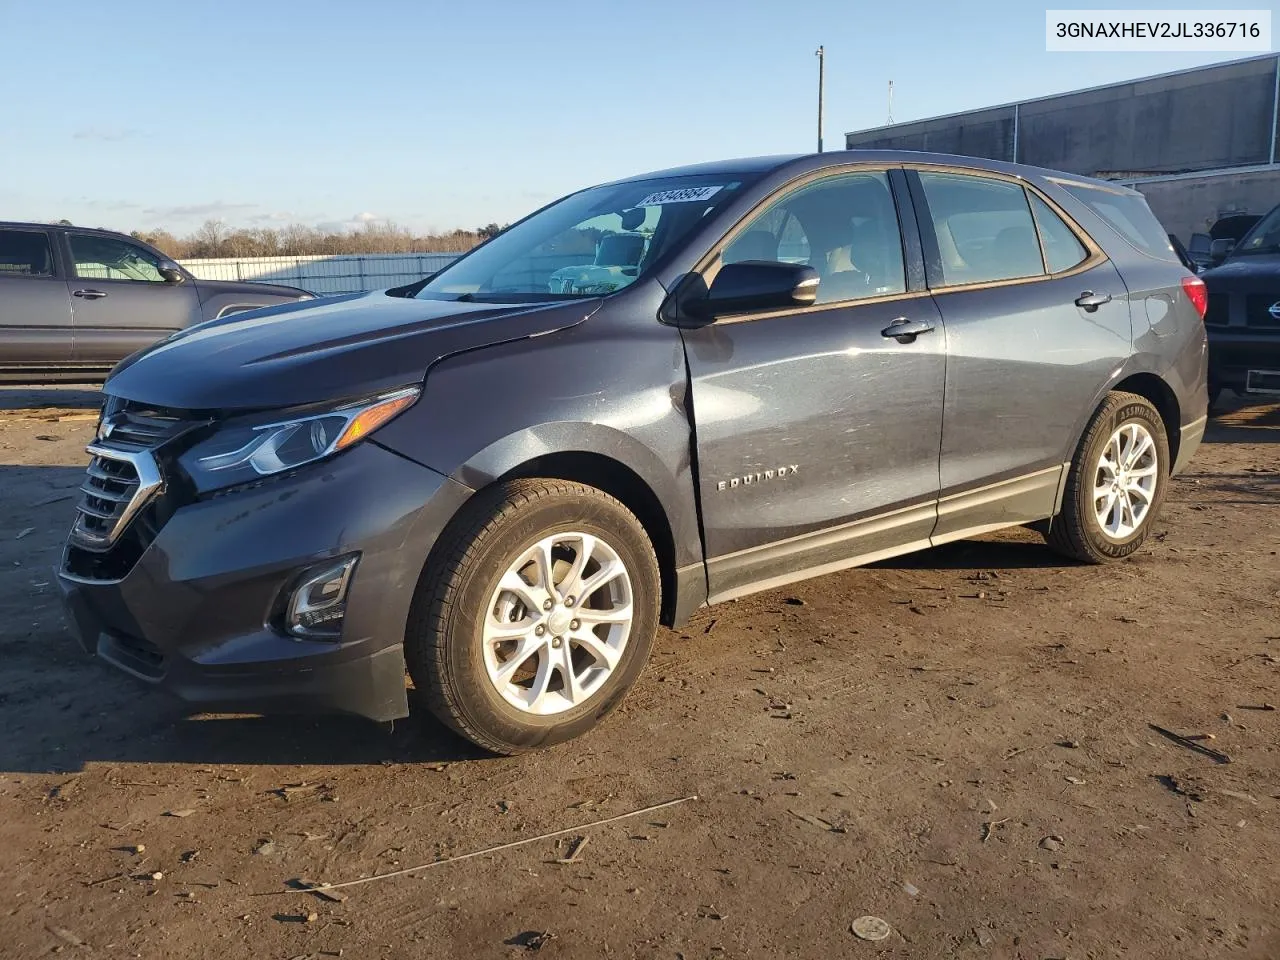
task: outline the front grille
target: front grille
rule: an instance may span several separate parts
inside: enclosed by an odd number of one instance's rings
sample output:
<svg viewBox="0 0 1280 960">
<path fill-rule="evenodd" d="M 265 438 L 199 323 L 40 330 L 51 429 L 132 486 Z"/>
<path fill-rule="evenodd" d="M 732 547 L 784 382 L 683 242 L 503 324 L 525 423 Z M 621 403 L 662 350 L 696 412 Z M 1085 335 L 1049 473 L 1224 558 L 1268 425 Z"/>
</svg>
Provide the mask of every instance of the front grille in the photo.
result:
<svg viewBox="0 0 1280 960">
<path fill-rule="evenodd" d="M 212 422 L 210 417 L 187 411 L 158 408 L 109 395 L 104 405 L 95 442 L 86 449 L 93 458 L 88 466 L 75 521 L 64 557 L 64 568 L 69 575 L 83 580 L 104 581 L 117 580 L 126 576 L 174 512 L 193 497 L 186 479 L 171 467 L 176 457 Z"/>
<path fill-rule="evenodd" d="M 98 443 L 87 448 L 93 459 L 88 466 L 71 538 L 74 544 L 87 550 L 100 552 L 109 549 L 132 518 L 161 487 L 161 479 L 154 460 L 149 452 L 118 450 Z"/>
<path fill-rule="evenodd" d="M 108 441 L 113 445 L 132 450 L 153 449 L 182 432 L 192 423 L 169 413 L 123 401 L 109 401 L 104 409 L 100 434 L 101 439 Z"/>
<path fill-rule="evenodd" d="M 1280 296 L 1268 294 L 1255 294 L 1248 296 L 1246 304 L 1246 323 L 1248 327 L 1267 329 L 1280 333 L 1280 317 L 1274 316 L 1270 312 L 1273 307 L 1280 307 Z"/>
<path fill-rule="evenodd" d="M 1229 297 L 1225 295 L 1216 295 L 1210 294 L 1207 308 L 1204 319 L 1204 324 L 1212 326 L 1226 326 L 1229 321 Z"/>
</svg>

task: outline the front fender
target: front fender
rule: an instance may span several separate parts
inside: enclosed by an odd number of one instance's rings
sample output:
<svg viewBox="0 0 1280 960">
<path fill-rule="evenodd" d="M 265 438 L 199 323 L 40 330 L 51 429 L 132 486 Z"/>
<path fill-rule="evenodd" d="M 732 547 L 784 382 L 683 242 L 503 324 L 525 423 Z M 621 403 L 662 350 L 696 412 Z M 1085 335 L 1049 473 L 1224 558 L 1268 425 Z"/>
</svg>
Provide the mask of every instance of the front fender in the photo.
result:
<svg viewBox="0 0 1280 960">
<path fill-rule="evenodd" d="M 538 458 L 556 454 L 588 454 L 626 467 L 647 486 L 663 509 L 671 532 L 677 567 L 702 561 L 691 453 L 691 430 L 685 407 L 687 381 L 682 345 L 677 330 L 654 322 L 630 321 L 635 313 L 603 310 L 584 323 L 547 335 L 470 351 L 440 360 L 428 373 L 422 399 L 410 410 L 379 431 L 377 441 L 470 488 L 478 489 Z"/>
<path fill-rule="evenodd" d="M 689 478 L 687 461 L 674 472 L 647 447 L 634 437 L 602 423 L 562 421 L 534 426 L 501 438 L 478 451 L 451 474 L 453 479 L 472 489 L 481 489 L 535 459 L 555 454 L 585 454 L 613 461 L 631 471 L 646 485 L 666 511 L 677 549 L 676 563 L 680 565 L 701 561 L 701 554 L 694 525 L 691 541 L 683 552 L 680 548 L 683 538 L 677 532 L 672 507 L 684 504 L 692 507 L 692 483 L 682 483 L 681 477 Z"/>
</svg>

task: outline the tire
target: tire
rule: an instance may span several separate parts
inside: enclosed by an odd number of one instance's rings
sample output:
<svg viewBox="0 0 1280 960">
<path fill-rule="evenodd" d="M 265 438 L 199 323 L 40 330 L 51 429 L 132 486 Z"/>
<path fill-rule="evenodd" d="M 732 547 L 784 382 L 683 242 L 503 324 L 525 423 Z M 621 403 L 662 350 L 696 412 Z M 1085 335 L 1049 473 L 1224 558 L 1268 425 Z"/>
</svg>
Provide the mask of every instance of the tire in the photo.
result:
<svg viewBox="0 0 1280 960">
<path fill-rule="evenodd" d="M 1219 402 L 1221 398 L 1222 388 L 1218 386 L 1210 386 L 1208 392 L 1208 405 L 1207 414 L 1213 415 L 1220 412 Z"/>
<path fill-rule="evenodd" d="M 1121 559 L 1135 552 L 1146 538 L 1163 502 L 1171 465 L 1167 435 L 1162 418 L 1153 405 L 1143 397 L 1125 392 L 1112 392 L 1092 417 L 1079 444 L 1068 474 L 1061 512 L 1051 523 L 1045 539 L 1054 550 L 1079 561 L 1096 564 Z M 1152 443 L 1155 459 L 1154 488 L 1149 491 L 1149 500 L 1139 519 L 1139 506 L 1127 514 L 1119 507 L 1120 522 L 1109 532 L 1100 519 L 1094 501 L 1095 484 L 1110 477 L 1101 462 L 1113 439 L 1123 429 L 1127 435 L 1145 433 Z M 1145 453 L 1132 466 L 1134 483 L 1143 484 L 1149 464 Z M 1117 512 L 1107 512 L 1108 525 L 1116 520 Z M 1135 493 L 1129 499 L 1139 505 L 1143 498 Z M 1113 498 L 1099 504 L 1115 504 Z"/>
<path fill-rule="evenodd" d="M 620 704 L 645 667 L 658 624 L 661 582 L 655 551 L 641 523 L 623 504 L 596 488 L 559 479 L 523 479 L 502 483 L 477 495 L 448 527 L 419 584 L 406 630 L 405 655 L 418 695 L 439 720 L 465 738 L 496 754 L 515 754 L 567 740 L 589 731 Z M 609 576 L 585 598 L 572 597 L 570 579 L 582 586 L 582 577 L 573 575 L 586 544 L 591 544 L 579 574 Z M 572 616 L 621 615 L 630 599 L 629 631 L 612 622 L 592 627 Z M 546 557 L 554 590 L 548 593 L 536 559 L 515 574 L 511 568 L 524 557 Z M 522 580 L 513 591 L 498 587 L 504 576 Z M 518 639 L 492 641 L 509 631 L 523 631 Z"/>
</svg>

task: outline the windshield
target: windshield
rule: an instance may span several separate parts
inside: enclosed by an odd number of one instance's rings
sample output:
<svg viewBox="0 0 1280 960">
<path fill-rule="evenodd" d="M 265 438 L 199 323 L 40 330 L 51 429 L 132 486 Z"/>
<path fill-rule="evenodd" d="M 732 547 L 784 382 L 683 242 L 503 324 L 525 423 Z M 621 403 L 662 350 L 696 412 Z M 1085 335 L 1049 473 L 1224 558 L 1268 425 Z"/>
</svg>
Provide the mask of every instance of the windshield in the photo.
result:
<svg viewBox="0 0 1280 960">
<path fill-rule="evenodd" d="M 1280 206 L 1271 211 L 1257 223 L 1232 250 L 1230 256 L 1269 254 L 1280 252 Z"/>
<path fill-rule="evenodd" d="M 570 195 L 504 232 L 441 271 L 416 294 L 418 298 L 502 302 L 569 299 L 614 293 L 634 282 L 665 253 L 680 243 L 706 216 L 739 194 L 745 180 L 727 175 L 702 175 L 630 181 L 592 188 Z"/>
</svg>

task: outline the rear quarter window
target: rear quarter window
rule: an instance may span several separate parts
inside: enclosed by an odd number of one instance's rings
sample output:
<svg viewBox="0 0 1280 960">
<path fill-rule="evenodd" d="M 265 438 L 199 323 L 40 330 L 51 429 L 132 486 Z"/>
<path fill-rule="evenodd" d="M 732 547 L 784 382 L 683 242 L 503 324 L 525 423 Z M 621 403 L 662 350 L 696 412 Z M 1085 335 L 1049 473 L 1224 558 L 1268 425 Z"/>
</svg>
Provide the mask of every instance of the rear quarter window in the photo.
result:
<svg viewBox="0 0 1280 960">
<path fill-rule="evenodd" d="M 1182 263 L 1169 240 L 1168 234 L 1150 209 L 1144 197 L 1139 194 L 1119 192 L 1083 184 L 1058 181 L 1059 185 L 1074 197 L 1084 203 L 1135 248 L 1153 258 L 1173 263 Z"/>
</svg>

